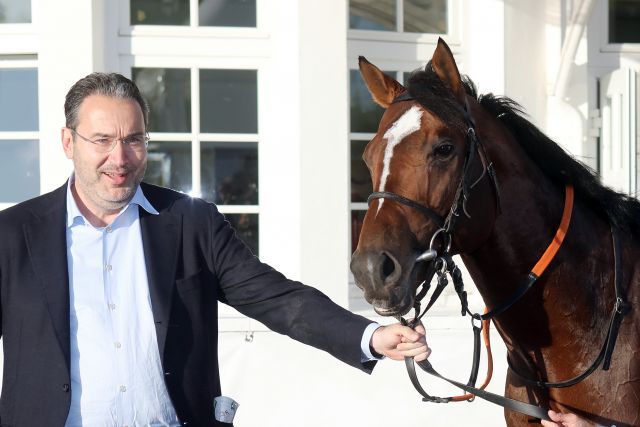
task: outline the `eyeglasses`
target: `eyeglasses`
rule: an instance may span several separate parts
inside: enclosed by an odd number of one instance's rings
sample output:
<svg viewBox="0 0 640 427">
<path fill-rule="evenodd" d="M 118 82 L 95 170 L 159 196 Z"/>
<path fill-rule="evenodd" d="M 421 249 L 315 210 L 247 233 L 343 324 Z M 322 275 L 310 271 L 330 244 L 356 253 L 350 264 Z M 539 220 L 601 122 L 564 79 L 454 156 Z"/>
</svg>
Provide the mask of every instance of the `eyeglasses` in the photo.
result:
<svg viewBox="0 0 640 427">
<path fill-rule="evenodd" d="M 118 141 L 122 141 L 123 145 L 130 148 L 135 151 L 142 151 L 147 147 L 150 139 L 147 133 L 141 134 L 136 134 L 120 138 L 101 136 L 94 140 L 85 137 L 80 134 L 73 128 L 68 128 L 71 132 L 79 137 L 83 140 L 94 145 L 95 150 L 101 153 L 109 153 L 114 149 Z"/>
</svg>

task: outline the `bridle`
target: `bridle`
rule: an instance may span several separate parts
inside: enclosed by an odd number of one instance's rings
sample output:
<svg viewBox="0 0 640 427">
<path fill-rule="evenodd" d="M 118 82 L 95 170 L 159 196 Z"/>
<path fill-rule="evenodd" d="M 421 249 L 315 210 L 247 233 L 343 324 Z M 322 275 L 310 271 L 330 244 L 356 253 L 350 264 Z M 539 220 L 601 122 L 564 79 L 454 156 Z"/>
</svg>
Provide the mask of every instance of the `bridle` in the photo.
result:
<svg viewBox="0 0 640 427">
<path fill-rule="evenodd" d="M 445 273 L 449 273 L 462 303 L 462 315 L 472 314 L 468 309 L 460 271 L 453 261 L 451 251 L 452 236 L 459 217 L 463 214 L 468 218 L 472 218 L 466 207 L 472 190 L 479 184 L 484 177 L 488 176 L 491 182 L 495 198 L 497 216 L 501 213 L 500 191 L 493 164 L 490 160 L 486 151 L 475 131 L 475 122 L 470 113 L 468 101 L 460 110 L 467 128 L 466 133 L 467 149 L 463 163 L 462 172 L 451 207 L 445 218 L 434 210 L 418 202 L 393 192 L 387 191 L 372 192 L 367 199 L 369 205 L 376 199 L 388 199 L 417 210 L 437 225 L 437 229 L 431 236 L 428 250 L 417 257 L 416 262 L 425 262 L 434 261 L 435 268 L 427 275 L 421 290 L 414 299 L 414 308 L 416 312 L 414 323 L 418 322 L 430 308 L 448 283 Z M 438 273 L 438 286 L 434 291 L 430 301 L 422 314 L 420 314 L 420 303 L 428 292 L 431 280 Z M 483 169 L 479 177 L 471 181 L 470 170 L 476 156 L 480 159 Z M 395 98 L 391 103 L 396 103 L 404 101 L 416 101 L 428 109 L 426 105 L 406 91 Z M 444 250 L 440 254 L 437 249 L 437 238 L 441 238 L 444 243 Z"/>
<path fill-rule="evenodd" d="M 490 320 L 504 312 L 522 298 L 544 272 L 559 250 L 569 227 L 573 205 L 574 193 L 572 185 L 566 186 L 565 205 L 561 222 L 553 240 L 521 285 L 507 300 L 482 314 L 473 313 L 469 310 L 461 272 L 452 259 L 451 249 L 452 235 L 461 213 L 470 218 L 466 205 L 472 189 L 486 176 L 490 178 L 495 197 L 497 215 L 501 214 L 500 193 L 494 168 L 483 145 L 476 135 L 475 123 L 469 111 L 469 106 L 466 102 L 461 111 L 466 124 L 467 153 L 464 160 L 462 173 L 452 204 L 445 218 L 427 206 L 398 194 L 389 191 L 373 192 L 368 198 L 369 204 L 378 199 L 388 199 L 412 208 L 420 212 L 438 227 L 431 237 L 428 249 L 416 258 L 416 262 L 433 261 L 433 266 L 414 299 L 415 316 L 410 322 L 399 316 L 403 324 L 414 328 L 439 297 L 448 283 L 447 274 L 451 277 L 456 292 L 460 298 L 462 315 L 470 314 L 474 338 L 474 347 L 472 367 L 468 382 L 464 384 L 440 375 L 427 359 L 417 364 L 428 373 L 444 380 L 465 391 L 466 395 L 445 398 L 430 395 L 422 388 L 416 374 L 413 358 L 405 358 L 406 367 L 411 381 L 416 389 L 423 397 L 423 401 L 446 403 L 453 401 L 473 400 L 476 396 L 511 410 L 549 421 L 546 408 L 507 398 L 484 390 L 490 379 L 490 374 L 480 388 L 475 387 L 479 367 L 480 349 L 480 335 L 484 328 L 485 341 L 488 350 L 488 328 Z M 530 379 L 517 372 L 508 358 L 509 369 L 521 380 L 530 385 L 547 388 L 558 388 L 569 387 L 583 381 L 602 364 L 604 370 L 608 370 L 622 319 L 632 309 L 624 297 L 622 286 L 622 269 L 619 230 L 611 224 L 615 276 L 614 281 L 616 298 L 603 346 L 595 361 L 582 373 L 566 381 L 550 382 Z M 469 178 L 469 171 L 476 155 L 480 158 L 483 168 L 482 175 L 471 182 Z M 421 302 L 428 292 L 434 275 L 438 276 L 436 286 L 424 311 L 420 313 Z M 426 107 L 421 101 L 405 92 L 394 99 L 393 103 L 404 101 L 416 101 Z M 444 243 L 442 251 L 437 250 L 437 238 L 441 238 Z"/>
<path fill-rule="evenodd" d="M 485 149 L 475 132 L 475 122 L 469 112 L 468 102 L 461 110 L 467 129 L 466 133 L 467 149 L 463 165 L 462 173 L 453 202 L 446 217 L 442 216 L 432 209 L 420 203 L 395 193 L 387 191 L 372 192 L 367 200 L 369 204 L 375 199 L 389 199 L 417 210 L 437 224 L 439 228 L 433 235 L 441 233 L 445 237 L 450 239 L 458 219 L 461 213 L 470 218 L 466 205 L 471 191 L 487 174 L 490 178 L 495 195 L 497 213 L 501 213 L 500 194 L 493 164 L 489 159 Z M 482 175 L 470 182 L 469 172 L 476 155 L 480 158 L 483 168 Z M 408 92 L 404 92 L 393 100 L 392 104 L 404 101 L 420 101 L 412 97 Z M 425 258 L 420 261 L 430 260 L 425 252 Z"/>
</svg>

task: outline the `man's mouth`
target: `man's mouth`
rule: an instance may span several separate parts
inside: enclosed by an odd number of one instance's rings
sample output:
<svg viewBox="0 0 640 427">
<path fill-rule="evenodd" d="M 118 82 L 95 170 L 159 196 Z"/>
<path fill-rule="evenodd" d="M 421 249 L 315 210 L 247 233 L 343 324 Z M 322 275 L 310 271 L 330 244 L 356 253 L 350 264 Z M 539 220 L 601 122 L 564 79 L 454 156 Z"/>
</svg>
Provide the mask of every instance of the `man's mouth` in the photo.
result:
<svg viewBox="0 0 640 427">
<path fill-rule="evenodd" d="M 127 172 L 103 172 L 103 173 L 107 178 L 111 182 L 116 185 L 121 185 L 125 183 L 126 182 L 129 175 Z"/>
</svg>

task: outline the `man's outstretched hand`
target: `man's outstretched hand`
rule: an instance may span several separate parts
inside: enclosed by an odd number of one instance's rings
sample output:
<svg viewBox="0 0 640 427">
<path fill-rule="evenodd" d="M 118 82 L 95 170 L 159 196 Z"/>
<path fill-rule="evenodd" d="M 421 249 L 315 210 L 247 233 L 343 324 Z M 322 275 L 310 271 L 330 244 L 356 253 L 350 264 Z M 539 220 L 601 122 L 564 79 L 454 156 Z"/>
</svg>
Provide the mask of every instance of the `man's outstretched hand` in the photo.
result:
<svg viewBox="0 0 640 427">
<path fill-rule="evenodd" d="M 431 353 L 431 349 L 427 345 L 424 326 L 421 323 L 417 325 L 415 330 L 397 323 L 387 326 L 381 326 L 373 333 L 370 345 L 374 352 L 394 360 L 404 360 L 405 357 L 413 357 L 416 362 L 422 361 L 428 358 Z"/>
</svg>

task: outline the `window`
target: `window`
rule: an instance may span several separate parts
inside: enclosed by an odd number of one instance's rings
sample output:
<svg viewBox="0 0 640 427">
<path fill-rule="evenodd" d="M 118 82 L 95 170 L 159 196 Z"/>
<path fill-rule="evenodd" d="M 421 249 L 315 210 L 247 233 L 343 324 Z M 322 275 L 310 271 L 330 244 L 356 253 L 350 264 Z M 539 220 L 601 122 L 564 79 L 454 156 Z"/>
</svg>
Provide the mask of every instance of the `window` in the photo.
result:
<svg viewBox="0 0 640 427">
<path fill-rule="evenodd" d="M 31 23 L 31 0 L 0 0 L 0 24 L 5 23 Z"/>
<path fill-rule="evenodd" d="M 151 135 L 146 181 L 200 197 L 217 204 L 245 242 L 257 255 L 259 246 L 258 231 L 258 167 L 257 70 L 150 68 L 133 68 L 132 73 L 133 78 L 150 105 L 149 130 Z"/>
<path fill-rule="evenodd" d="M 448 0 L 350 0 L 349 9 L 349 27 L 353 29 L 383 31 L 388 31 L 443 34 L 448 32 Z"/>
<path fill-rule="evenodd" d="M 4 61 L 0 59 L 0 106 L 0 183 L 0 204 L 11 204 L 20 202 L 38 195 L 40 191 L 39 137 L 38 96 L 38 73 L 36 68 L 29 67 L 24 65 L 31 61 L 16 61 L 8 60 Z"/>
<path fill-rule="evenodd" d="M 131 0 L 130 5 L 130 25 L 158 25 L 195 26 L 244 27 L 256 27 L 256 0 Z"/>
<path fill-rule="evenodd" d="M 640 0 L 609 0 L 609 43 L 640 43 Z"/>
</svg>

